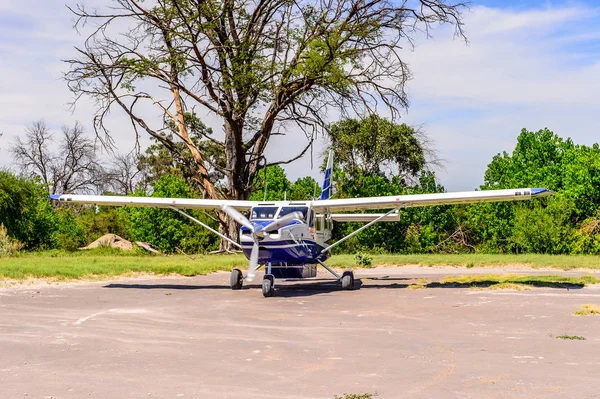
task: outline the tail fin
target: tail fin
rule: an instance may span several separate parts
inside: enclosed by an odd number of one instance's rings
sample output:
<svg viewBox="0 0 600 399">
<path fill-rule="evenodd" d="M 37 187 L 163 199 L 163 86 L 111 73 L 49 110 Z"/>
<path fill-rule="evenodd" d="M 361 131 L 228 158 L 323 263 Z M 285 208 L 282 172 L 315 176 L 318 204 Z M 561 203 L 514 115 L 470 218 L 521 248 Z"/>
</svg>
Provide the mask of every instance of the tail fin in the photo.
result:
<svg viewBox="0 0 600 399">
<path fill-rule="evenodd" d="M 322 187 L 322 191 L 319 199 L 322 200 L 330 199 L 332 195 L 332 184 L 333 162 L 333 150 L 330 150 L 329 153 L 327 165 L 325 172 L 324 179 Z"/>
</svg>

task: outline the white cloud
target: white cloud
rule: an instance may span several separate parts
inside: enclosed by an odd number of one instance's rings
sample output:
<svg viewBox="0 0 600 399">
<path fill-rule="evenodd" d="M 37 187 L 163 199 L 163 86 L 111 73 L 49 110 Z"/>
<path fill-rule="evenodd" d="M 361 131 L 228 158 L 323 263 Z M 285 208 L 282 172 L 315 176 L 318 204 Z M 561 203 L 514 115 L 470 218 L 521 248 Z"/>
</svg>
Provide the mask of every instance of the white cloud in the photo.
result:
<svg viewBox="0 0 600 399">
<path fill-rule="evenodd" d="M 429 133 L 436 142 L 442 157 L 448 160 L 446 170 L 439 174 L 444 185 L 451 190 L 471 189 L 482 183 L 485 169 L 494 154 L 503 151 L 512 151 L 521 128 L 536 130 L 547 127 L 559 135 L 572 137 L 576 142 L 590 144 L 597 140 L 597 111 L 600 107 L 600 49 L 590 49 L 584 44 L 596 36 L 600 27 L 597 11 L 583 8 L 538 9 L 523 12 L 475 7 L 466 15 L 465 22 L 470 43 L 466 45 L 460 40 L 452 39 L 446 34 L 438 34 L 431 40 L 419 42 L 409 59 L 415 77 L 409 84 L 409 94 L 413 102 L 407 119 L 416 123 L 425 122 Z"/>
</svg>

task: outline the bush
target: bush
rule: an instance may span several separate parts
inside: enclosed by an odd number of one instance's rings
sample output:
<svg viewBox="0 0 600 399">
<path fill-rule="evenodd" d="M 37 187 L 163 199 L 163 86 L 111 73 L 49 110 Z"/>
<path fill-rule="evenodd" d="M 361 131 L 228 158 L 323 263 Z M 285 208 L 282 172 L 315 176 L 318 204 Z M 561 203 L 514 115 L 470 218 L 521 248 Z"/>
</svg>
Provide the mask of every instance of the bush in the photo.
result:
<svg viewBox="0 0 600 399">
<path fill-rule="evenodd" d="M 355 260 L 358 265 L 364 267 L 368 268 L 372 267 L 372 258 L 371 256 L 367 254 L 362 252 L 358 252 L 355 256 Z"/>
<path fill-rule="evenodd" d="M 23 245 L 18 241 L 13 239 L 8 235 L 8 231 L 4 225 L 0 225 L 0 257 L 12 256 L 18 253 L 22 249 Z"/>
</svg>

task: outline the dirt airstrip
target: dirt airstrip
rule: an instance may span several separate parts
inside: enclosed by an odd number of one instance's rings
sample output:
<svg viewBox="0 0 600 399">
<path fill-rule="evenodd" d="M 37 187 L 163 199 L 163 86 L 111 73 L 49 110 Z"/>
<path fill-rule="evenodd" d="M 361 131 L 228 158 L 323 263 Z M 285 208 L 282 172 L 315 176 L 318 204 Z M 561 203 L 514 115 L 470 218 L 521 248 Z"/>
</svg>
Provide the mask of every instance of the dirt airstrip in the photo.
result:
<svg viewBox="0 0 600 399">
<path fill-rule="evenodd" d="M 240 291 L 230 291 L 226 272 L 196 277 L 148 277 L 101 282 L 18 285 L 0 289 L 0 398 L 222 398 L 333 399 L 334 395 L 369 393 L 381 398 L 600 398 L 600 316 L 577 317 L 572 314 L 584 303 L 600 304 L 600 286 L 580 288 L 533 288 L 529 290 L 476 290 L 462 287 L 409 289 L 409 285 L 424 278 L 430 282 L 448 275 L 504 272 L 508 270 L 479 269 L 401 267 L 356 270 L 358 291 L 341 291 L 322 274 L 317 282 L 278 281 L 276 297 L 263 299 L 260 289 L 261 276 L 250 286 Z M 525 270 L 526 274 L 559 274 L 555 271 Z M 560 335 L 586 338 L 582 340 L 555 338 Z M 560 274 L 575 275 L 583 273 L 573 271 Z"/>
</svg>

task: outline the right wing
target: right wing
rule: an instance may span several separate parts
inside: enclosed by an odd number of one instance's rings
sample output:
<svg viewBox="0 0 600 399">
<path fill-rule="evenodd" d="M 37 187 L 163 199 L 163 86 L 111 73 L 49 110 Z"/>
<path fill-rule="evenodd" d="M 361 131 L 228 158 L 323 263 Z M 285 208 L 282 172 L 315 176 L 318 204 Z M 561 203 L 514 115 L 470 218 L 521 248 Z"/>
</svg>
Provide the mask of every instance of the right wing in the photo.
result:
<svg viewBox="0 0 600 399">
<path fill-rule="evenodd" d="M 241 210 L 248 210 L 260 203 L 256 201 L 230 200 L 195 199 L 183 198 L 136 197 L 130 196 L 79 195 L 68 194 L 56 194 L 50 196 L 50 199 L 61 202 L 70 202 L 83 204 L 87 204 L 111 206 L 125 206 L 146 207 L 167 208 L 174 207 L 180 209 L 215 209 L 219 210 L 226 205 Z"/>
</svg>

